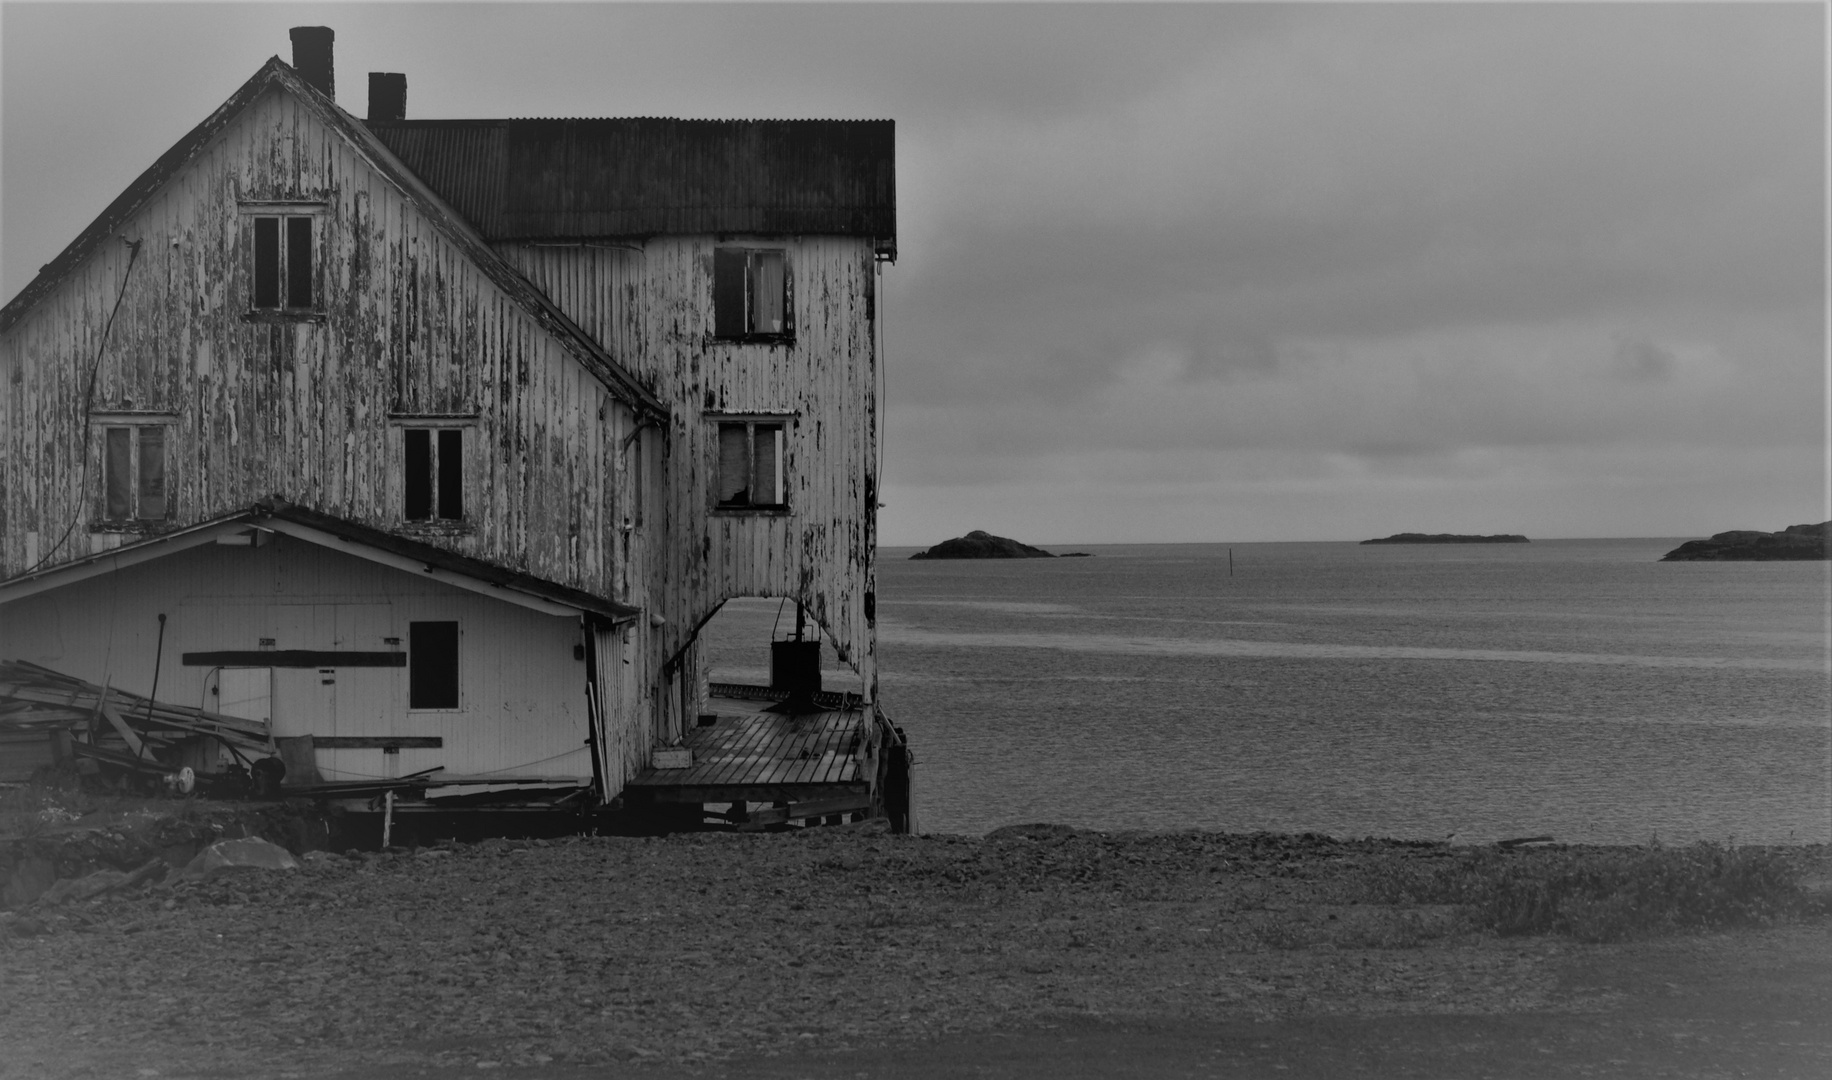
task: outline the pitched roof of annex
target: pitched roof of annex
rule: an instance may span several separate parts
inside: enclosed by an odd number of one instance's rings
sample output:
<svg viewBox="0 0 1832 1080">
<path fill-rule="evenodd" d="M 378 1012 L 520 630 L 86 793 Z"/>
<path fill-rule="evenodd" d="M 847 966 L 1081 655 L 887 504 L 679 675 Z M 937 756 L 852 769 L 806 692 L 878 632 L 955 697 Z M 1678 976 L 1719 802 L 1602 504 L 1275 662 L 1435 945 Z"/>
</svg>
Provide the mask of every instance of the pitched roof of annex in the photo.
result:
<svg viewBox="0 0 1832 1080">
<path fill-rule="evenodd" d="M 639 608 L 394 533 L 312 510 L 278 499 L 268 499 L 236 511 L 171 532 L 162 533 L 0 582 L 0 604 L 212 543 L 226 542 L 254 531 L 282 534 L 406 571 L 428 575 L 447 584 L 553 614 L 586 614 L 612 622 L 628 621 L 641 613 Z"/>
</svg>

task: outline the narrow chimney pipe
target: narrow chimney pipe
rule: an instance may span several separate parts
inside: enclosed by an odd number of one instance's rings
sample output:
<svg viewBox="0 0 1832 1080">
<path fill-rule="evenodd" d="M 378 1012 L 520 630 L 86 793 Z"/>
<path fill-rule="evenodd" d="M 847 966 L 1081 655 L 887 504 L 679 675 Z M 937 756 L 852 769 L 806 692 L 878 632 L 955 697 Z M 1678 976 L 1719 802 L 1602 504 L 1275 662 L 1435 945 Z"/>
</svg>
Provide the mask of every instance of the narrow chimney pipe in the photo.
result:
<svg viewBox="0 0 1832 1080">
<path fill-rule="evenodd" d="M 404 73 L 369 72 L 367 121 L 396 121 L 405 119 L 405 110 L 407 85 Z"/>
<path fill-rule="evenodd" d="M 304 81 L 335 100 L 333 53 L 334 32 L 330 27 L 291 27 L 290 36 L 293 47 L 293 67 Z"/>
</svg>

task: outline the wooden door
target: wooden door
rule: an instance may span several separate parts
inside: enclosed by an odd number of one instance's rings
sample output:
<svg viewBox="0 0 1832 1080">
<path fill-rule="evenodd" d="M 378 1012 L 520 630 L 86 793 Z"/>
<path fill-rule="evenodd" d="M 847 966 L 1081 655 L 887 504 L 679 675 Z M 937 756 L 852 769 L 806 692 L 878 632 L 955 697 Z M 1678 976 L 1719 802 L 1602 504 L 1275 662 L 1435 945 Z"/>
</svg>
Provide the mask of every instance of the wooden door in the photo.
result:
<svg viewBox="0 0 1832 1080">
<path fill-rule="evenodd" d="M 329 677 L 334 678 L 334 709 L 338 735 L 353 736 L 403 735 L 406 667 L 347 665 L 337 667 Z M 337 604 L 334 619 L 336 650 L 350 652 L 399 652 L 398 633 L 392 626 L 392 606 L 387 604 Z M 320 752 L 320 763 L 350 774 L 392 777 L 398 775 L 399 755 L 372 748 Z"/>
<path fill-rule="evenodd" d="M 275 667 L 273 674 L 271 697 L 273 729 L 276 737 L 338 734 L 335 668 L 315 667 Z M 268 608 L 268 636 L 279 650 L 329 651 L 335 649 L 336 604 L 281 604 Z"/>
</svg>

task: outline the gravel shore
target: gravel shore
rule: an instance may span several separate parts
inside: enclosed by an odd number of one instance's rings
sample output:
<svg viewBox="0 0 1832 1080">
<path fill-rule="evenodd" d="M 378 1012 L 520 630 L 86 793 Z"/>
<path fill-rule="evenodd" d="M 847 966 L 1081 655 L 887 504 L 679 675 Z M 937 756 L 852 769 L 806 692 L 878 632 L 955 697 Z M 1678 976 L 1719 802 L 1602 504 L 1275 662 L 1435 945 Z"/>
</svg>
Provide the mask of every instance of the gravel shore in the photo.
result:
<svg viewBox="0 0 1832 1080">
<path fill-rule="evenodd" d="M 746 1056 L 833 1051 L 1036 1026 L 1067 1015 L 1111 1021 L 1222 1021 L 1331 1016 L 1474 1015 L 1599 1008 L 1602 997 L 1561 987 L 1553 966 L 1591 947 L 1552 937 L 1500 937 L 1477 929 L 1464 908 L 1390 901 L 1394 885 L 1459 857 L 1447 845 L 1211 834 L 1099 834 L 1043 825 L 1002 830 L 986 838 L 889 836 L 873 824 L 790 833 L 482 842 L 355 857 L 313 852 L 295 872 L 262 871 L 102 898 L 12 921 L 0 935 L 0 1075 L 24 1077 L 319 1076 L 345 1071 L 605 1065 L 679 1069 Z"/>
</svg>

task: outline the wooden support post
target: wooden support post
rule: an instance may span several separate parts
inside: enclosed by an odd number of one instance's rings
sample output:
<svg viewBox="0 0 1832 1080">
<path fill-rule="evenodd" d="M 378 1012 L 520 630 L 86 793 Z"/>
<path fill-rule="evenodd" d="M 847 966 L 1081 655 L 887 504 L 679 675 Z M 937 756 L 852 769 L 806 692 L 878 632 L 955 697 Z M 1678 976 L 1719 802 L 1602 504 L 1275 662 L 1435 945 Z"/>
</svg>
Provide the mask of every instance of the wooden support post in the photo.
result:
<svg viewBox="0 0 1832 1080">
<path fill-rule="evenodd" d="M 768 826 L 799 819 L 811 825 L 828 824 L 840 824 L 846 813 L 868 812 L 870 795 L 850 795 L 793 804 L 781 804 L 769 808 L 754 810 L 739 825 L 740 831 L 756 831 Z"/>
<path fill-rule="evenodd" d="M 391 846 L 392 816 L 394 804 L 394 790 L 389 790 L 384 793 L 384 818 L 382 840 L 382 846 L 384 850 Z"/>
<path fill-rule="evenodd" d="M 97 705 L 103 716 L 123 739 L 136 758 L 147 757 L 143 741 L 139 737 L 125 722 L 116 709 L 100 698 Z"/>
</svg>

